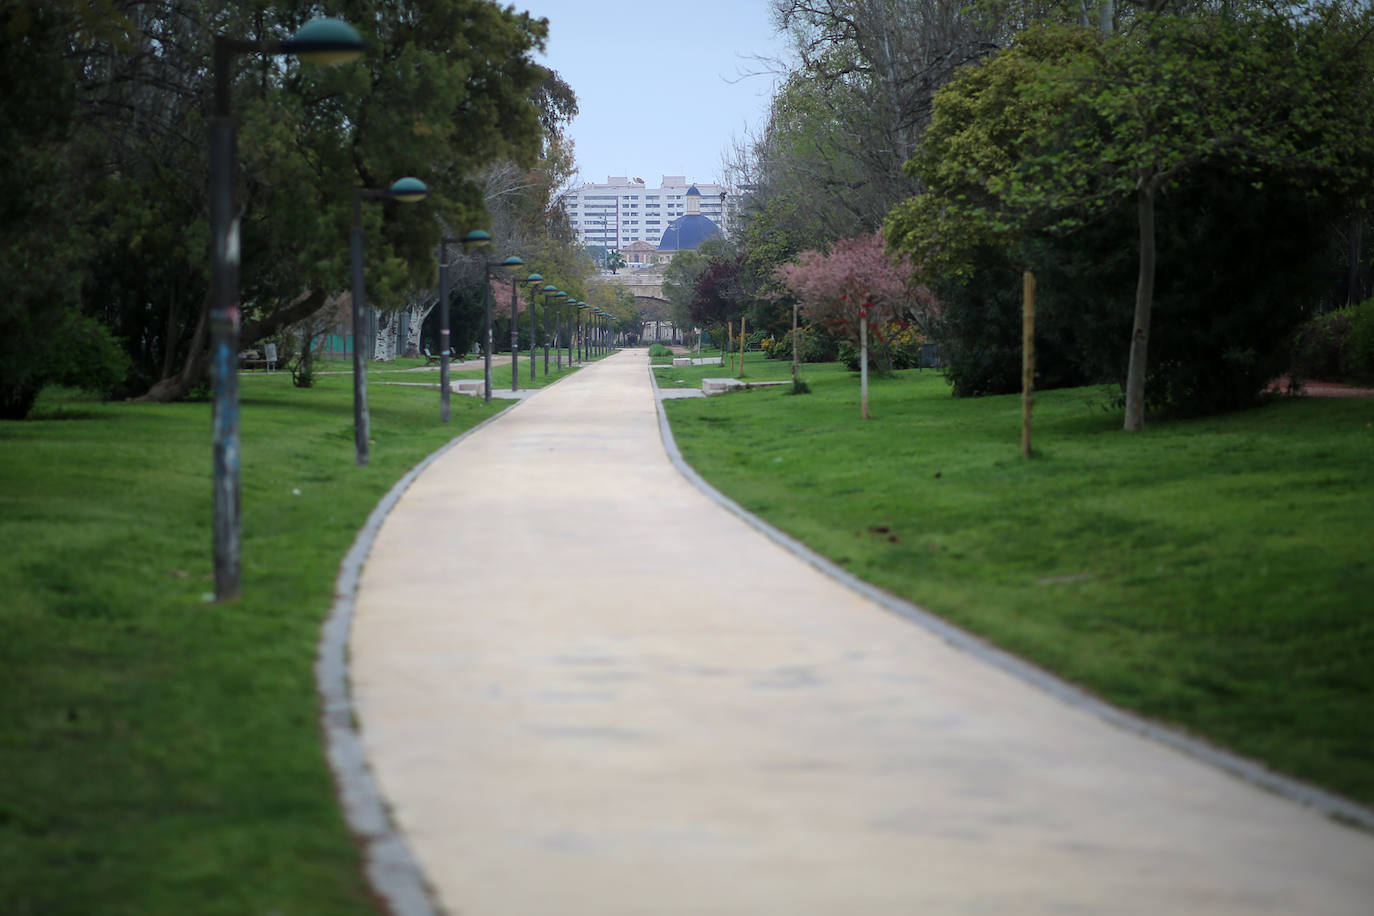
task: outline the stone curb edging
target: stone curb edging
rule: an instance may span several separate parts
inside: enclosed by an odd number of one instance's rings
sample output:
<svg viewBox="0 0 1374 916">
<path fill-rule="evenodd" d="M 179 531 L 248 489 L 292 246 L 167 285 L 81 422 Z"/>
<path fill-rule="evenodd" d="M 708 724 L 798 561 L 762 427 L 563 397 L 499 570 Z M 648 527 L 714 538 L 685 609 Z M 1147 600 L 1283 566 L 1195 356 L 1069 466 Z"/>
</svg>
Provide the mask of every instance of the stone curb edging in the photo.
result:
<svg viewBox="0 0 1374 916">
<path fill-rule="evenodd" d="M 1374 832 L 1374 809 L 1269 769 L 1260 762 L 1240 756 L 1121 709 L 906 600 L 898 598 L 857 577 L 820 554 L 756 516 L 712 486 L 687 463 L 676 445 L 661 397 L 654 396 L 660 432 L 668 456 L 678 471 L 707 497 L 813 567 L 860 594 L 887 611 L 921 627 L 963 652 L 1114 726 L 1165 745 L 1263 789 L 1310 808 L 1342 825 Z M 651 369 L 650 380 L 657 396 L 658 384 Z"/>
<path fill-rule="evenodd" d="M 371 773 L 354 718 L 348 674 L 348 646 L 360 573 L 383 522 L 419 475 L 448 451 L 523 402 L 511 399 L 506 407 L 450 440 L 406 473 L 376 505 L 341 563 L 334 590 L 335 600 L 322 627 L 315 666 L 316 684 L 321 700 L 320 722 L 325 741 L 326 753 L 348 826 L 363 851 L 365 873 L 369 884 L 393 916 L 437 916 L 441 911 L 422 870 L 392 818 Z"/>
</svg>

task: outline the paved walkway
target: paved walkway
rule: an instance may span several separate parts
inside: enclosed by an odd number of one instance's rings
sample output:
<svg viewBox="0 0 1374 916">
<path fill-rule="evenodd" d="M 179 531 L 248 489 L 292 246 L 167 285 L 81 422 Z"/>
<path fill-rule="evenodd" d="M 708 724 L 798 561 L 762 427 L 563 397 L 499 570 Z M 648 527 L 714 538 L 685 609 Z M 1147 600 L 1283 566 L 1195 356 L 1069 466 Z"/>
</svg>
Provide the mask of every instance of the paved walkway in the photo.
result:
<svg viewBox="0 0 1374 916">
<path fill-rule="evenodd" d="M 468 916 L 560 914 L 1217 914 L 1369 914 L 1374 911 L 1374 839 L 1070 706 L 895 616 L 804 563 L 702 495 L 665 458 L 643 351 L 629 351 L 586 368 L 479 429 L 420 474 L 383 525 L 360 580 L 351 640 L 351 683 L 365 750 L 383 794 L 446 913 Z"/>
</svg>

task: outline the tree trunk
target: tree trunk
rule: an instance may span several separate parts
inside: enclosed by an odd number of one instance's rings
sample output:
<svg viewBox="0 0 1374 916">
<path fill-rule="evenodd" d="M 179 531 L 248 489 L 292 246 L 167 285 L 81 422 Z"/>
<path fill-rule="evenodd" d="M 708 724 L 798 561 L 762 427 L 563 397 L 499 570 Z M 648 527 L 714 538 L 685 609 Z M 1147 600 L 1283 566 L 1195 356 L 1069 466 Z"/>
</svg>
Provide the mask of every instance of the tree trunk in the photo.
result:
<svg viewBox="0 0 1374 916">
<path fill-rule="evenodd" d="M 378 331 L 374 349 L 374 359 L 380 361 L 390 361 L 395 359 L 398 327 L 398 314 L 390 311 L 378 312 Z"/>
<path fill-rule="evenodd" d="M 792 325 L 793 357 L 792 374 L 794 389 L 797 387 L 800 377 L 800 373 L 799 369 L 800 363 L 799 357 L 798 304 L 794 302 L 793 306 Z"/>
<path fill-rule="evenodd" d="M 144 395 L 134 400 L 147 402 L 166 403 L 182 399 L 194 384 L 206 377 L 209 364 L 209 351 L 207 346 L 209 327 L 209 303 L 211 292 L 207 292 L 185 362 L 180 372 L 158 381 Z"/>
<path fill-rule="evenodd" d="M 1125 430 L 1141 430 L 1144 426 L 1147 355 L 1156 263 L 1154 207 L 1156 188 L 1156 175 L 1143 180 L 1137 193 L 1139 233 L 1138 279 L 1125 394 Z"/>
<path fill-rule="evenodd" d="M 1363 222 L 1360 212 L 1356 211 L 1351 217 L 1350 228 L 1347 282 L 1347 307 L 1356 304 L 1363 299 L 1360 283 L 1361 256 L 1363 248 L 1362 236 Z"/>
<path fill-rule="evenodd" d="M 407 355 L 420 352 L 423 324 L 430 313 L 438 303 L 438 297 L 425 295 L 409 305 L 410 321 L 407 331 L 403 352 Z"/>
<path fill-rule="evenodd" d="M 162 378 L 170 377 L 175 370 L 176 355 L 181 336 L 181 310 L 182 301 L 175 283 L 171 286 L 167 325 L 164 340 L 164 356 L 161 374 Z"/>
<path fill-rule="evenodd" d="M 861 405 L 861 419 L 870 419 L 868 401 L 868 354 L 867 331 L 867 317 L 866 310 L 860 312 L 860 345 Z"/>
<path fill-rule="evenodd" d="M 178 400 L 184 397 L 193 385 L 205 378 L 209 366 L 208 331 L 209 303 L 211 292 L 207 292 L 195 333 L 182 368 L 176 375 L 169 376 L 157 382 L 142 396 L 133 400 L 164 403 Z M 239 348 L 247 347 L 316 312 L 325 302 L 324 290 L 314 289 L 304 294 L 289 306 L 278 309 L 264 318 L 244 323 L 240 331 Z"/>
</svg>

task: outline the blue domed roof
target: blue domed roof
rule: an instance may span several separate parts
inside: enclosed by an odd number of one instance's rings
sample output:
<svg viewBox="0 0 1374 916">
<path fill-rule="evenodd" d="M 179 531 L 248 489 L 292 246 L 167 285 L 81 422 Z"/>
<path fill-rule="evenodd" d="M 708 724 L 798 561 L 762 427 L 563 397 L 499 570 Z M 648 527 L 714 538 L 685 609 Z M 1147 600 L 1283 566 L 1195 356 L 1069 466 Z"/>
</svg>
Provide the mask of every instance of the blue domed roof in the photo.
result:
<svg viewBox="0 0 1374 916">
<path fill-rule="evenodd" d="M 672 221 L 666 229 L 658 246 L 658 251 L 696 250 L 707 238 L 721 234 L 719 227 L 710 219 L 699 214 L 688 214 Z"/>
<path fill-rule="evenodd" d="M 702 196 L 700 192 L 695 184 L 693 184 L 686 193 L 685 197 L 686 196 L 695 196 L 699 197 Z"/>
</svg>

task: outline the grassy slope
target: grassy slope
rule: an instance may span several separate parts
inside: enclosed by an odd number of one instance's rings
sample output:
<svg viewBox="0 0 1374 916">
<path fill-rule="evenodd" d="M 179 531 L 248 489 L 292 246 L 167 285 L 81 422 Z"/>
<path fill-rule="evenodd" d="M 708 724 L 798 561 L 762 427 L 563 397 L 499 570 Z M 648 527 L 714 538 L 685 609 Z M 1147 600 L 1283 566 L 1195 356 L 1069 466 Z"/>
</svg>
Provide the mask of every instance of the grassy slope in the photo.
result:
<svg viewBox="0 0 1374 916">
<path fill-rule="evenodd" d="M 373 441 L 371 467 L 354 467 L 350 377 L 324 376 L 312 391 L 293 390 L 285 373 L 244 375 L 242 386 L 243 600 L 222 606 L 211 604 L 209 404 L 129 405 L 43 400 L 31 422 L 0 424 L 0 681 L 0 911 L 7 914 L 374 913 L 322 756 L 312 667 L 320 622 L 330 606 L 339 561 L 376 502 L 406 470 L 447 440 L 501 407 L 455 396 L 452 423 L 442 427 L 433 390 L 373 384 L 370 393 Z"/>
<path fill-rule="evenodd" d="M 1019 460 L 1019 398 L 951 399 L 940 376 L 910 372 L 872 383 L 873 422 L 859 421 L 856 378 L 832 367 L 806 367 L 815 394 L 797 398 L 775 389 L 667 404 L 679 445 L 692 465 L 739 502 L 858 574 L 1126 706 L 1171 722 L 1369 804 L 1374 796 L 1374 566 L 1369 547 L 1374 519 L 1374 401 L 1287 400 L 1220 418 L 1154 424 L 1138 435 L 1121 433 L 1119 416 L 1089 402 L 1106 398 L 1094 390 L 1046 392 L 1037 396 L 1036 460 Z"/>
</svg>

